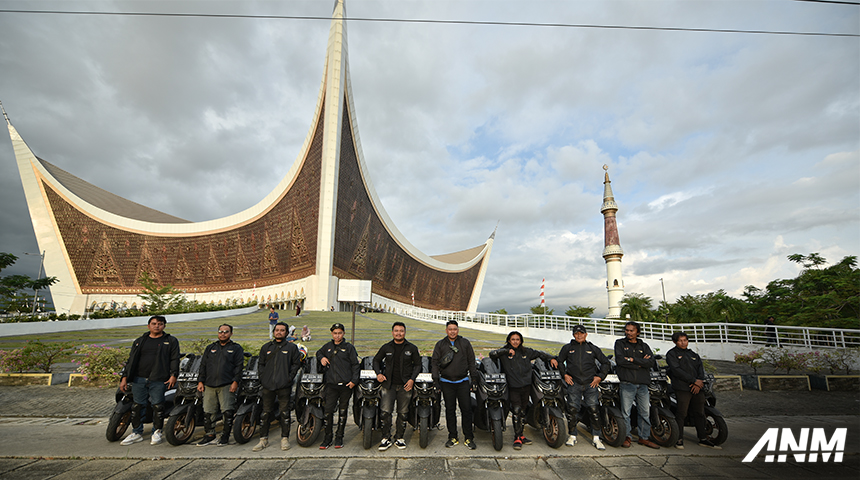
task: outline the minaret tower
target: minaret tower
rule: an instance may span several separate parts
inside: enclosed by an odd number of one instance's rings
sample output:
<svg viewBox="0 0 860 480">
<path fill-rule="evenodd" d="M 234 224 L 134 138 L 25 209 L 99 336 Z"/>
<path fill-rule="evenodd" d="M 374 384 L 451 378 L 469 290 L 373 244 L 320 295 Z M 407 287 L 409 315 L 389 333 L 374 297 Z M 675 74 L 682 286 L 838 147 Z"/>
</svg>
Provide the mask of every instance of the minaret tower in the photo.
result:
<svg viewBox="0 0 860 480">
<path fill-rule="evenodd" d="M 603 203 L 600 211 L 604 217 L 604 225 L 605 247 L 602 255 L 605 259 L 607 271 L 607 287 L 609 312 L 606 318 L 620 318 L 621 312 L 621 301 L 624 294 L 624 286 L 622 276 L 621 261 L 623 253 L 620 243 L 616 219 L 616 214 L 618 207 L 615 201 L 611 187 L 611 182 L 608 175 L 608 166 L 604 165 L 605 174 Z"/>
</svg>

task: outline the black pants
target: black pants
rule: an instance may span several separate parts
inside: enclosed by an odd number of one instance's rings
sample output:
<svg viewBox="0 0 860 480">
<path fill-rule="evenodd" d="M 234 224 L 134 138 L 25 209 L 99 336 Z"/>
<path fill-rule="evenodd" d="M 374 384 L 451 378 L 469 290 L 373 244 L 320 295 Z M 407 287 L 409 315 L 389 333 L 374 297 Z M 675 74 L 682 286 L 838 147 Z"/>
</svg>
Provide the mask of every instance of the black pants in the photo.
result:
<svg viewBox="0 0 860 480">
<path fill-rule="evenodd" d="M 472 416 L 470 392 L 470 382 L 467 380 L 460 383 L 450 383 L 439 381 L 446 409 L 446 421 L 449 438 L 458 438 L 456 409 L 458 402 L 462 419 L 462 423 L 465 439 L 474 440 L 472 426 L 473 419 Z"/>
<path fill-rule="evenodd" d="M 524 386 L 526 387 L 509 388 L 509 399 L 510 403 L 515 437 L 523 436 L 523 430 L 525 418 L 525 414 L 529 404 L 531 390 L 531 386 Z"/>
<path fill-rule="evenodd" d="M 260 393 L 263 403 L 262 423 L 260 437 L 268 437 L 272 412 L 276 396 L 278 400 L 278 408 L 280 415 L 281 437 L 289 437 L 290 419 L 292 409 L 291 400 L 291 386 L 275 390 L 260 389 Z"/>
<path fill-rule="evenodd" d="M 705 421 L 704 406 L 706 401 L 704 392 L 701 391 L 697 394 L 693 394 L 689 391 L 676 391 L 677 407 L 676 421 L 679 427 L 679 439 L 683 439 L 684 424 L 688 411 L 692 419 L 697 432 L 697 438 L 701 440 L 707 438 L 705 431 Z"/>
</svg>

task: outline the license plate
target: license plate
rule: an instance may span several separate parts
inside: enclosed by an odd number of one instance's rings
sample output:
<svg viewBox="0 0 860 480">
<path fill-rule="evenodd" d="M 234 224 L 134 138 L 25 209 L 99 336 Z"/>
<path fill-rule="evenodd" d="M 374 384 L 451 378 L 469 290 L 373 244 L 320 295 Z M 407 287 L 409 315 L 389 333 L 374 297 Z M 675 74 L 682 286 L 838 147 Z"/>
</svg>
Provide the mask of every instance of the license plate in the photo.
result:
<svg viewBox="0 0 860 480">
<path fill-rule="evenodd" d="M 504 383 L 506 382 L 506 378 L 504 373 L 500 373 L 498 374 L 486 374 L 485 377 L 485 381 L 489 383 Z"/>
<path fill-rule="evenodd" d="M 620 383 L 617 374 L 608 374 L 604 380 L 604 382 L 611 383 Z"/>
<path fill-rule="evenodd" d="M 416 379 L 416 382 L 430 383 L 433 381 L 432 378 L 432 374 L 430 373 L 419 373 Z"/>
<path fill-rule="evenodd" d="M 323 375 L 321 374 L 304 374 L 302 377 L 301 381 L 304 383 L 322 383 L 323 379 Z"/>
<path fill-rule="evenodd" d="M 560 372 L 556 371 L 551 371 L 547 372 L 543 372 L 540 376 L 541 380 L 560 380 L 561 378 Z"/>
<path fill-rule="evenodd" d="M 361 370 L 360 375 L 360 379 L 376 379 L 377 375 L 375 371 L 373 370 Z"/>
</svg>

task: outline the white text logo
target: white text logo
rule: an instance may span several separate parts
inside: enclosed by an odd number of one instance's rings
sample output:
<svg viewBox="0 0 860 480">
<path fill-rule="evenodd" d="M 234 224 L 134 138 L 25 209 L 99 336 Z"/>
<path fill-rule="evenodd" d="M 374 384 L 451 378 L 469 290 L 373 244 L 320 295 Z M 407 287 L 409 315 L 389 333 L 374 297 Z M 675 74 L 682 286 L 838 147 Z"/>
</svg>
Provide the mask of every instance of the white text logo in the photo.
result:
<svg viewBox="0 0 860 480">
<path fill-rule="evenodd" d="M 811 442 L 809 436 L 810 428 L 801 428 L 799 436 L 795 437 L 790 428 L 769 428 L 742 461 L 747 462 L 753 461 L 760 451 L 766 446 L 766 453 L 776 453 L 765 455 L 765 462 L 774 462 L 775 456 L 777 462 L 785 462 L 789 452 L 792 453 L 796 462 L 818 462 L 818 453 L 821 453 L 821 462 L 828 462 L 832 453 L 834 462 L 842 462 L 848 428 L 837 428 L 828 441 L 824 428 L 812 428 Z"/>
</svg>

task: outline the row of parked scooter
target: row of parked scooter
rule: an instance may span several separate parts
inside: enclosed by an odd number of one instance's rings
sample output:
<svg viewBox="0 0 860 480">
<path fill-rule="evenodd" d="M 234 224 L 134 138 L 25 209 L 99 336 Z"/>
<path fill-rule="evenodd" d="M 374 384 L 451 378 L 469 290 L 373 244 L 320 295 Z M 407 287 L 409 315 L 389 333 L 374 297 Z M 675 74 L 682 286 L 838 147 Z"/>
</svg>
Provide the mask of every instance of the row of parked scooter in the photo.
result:
<svg viewBox="0 0 860 480">
<path fill-rule="evenodd" d="M 531 402 L 526 414 L 526 423 L 541 432 L 549 447 L 560 448 L 568 437 L 566 415 L 566 388 L 562 373 L 538 358 L 534 363 Z M 182 357 L 176 388 L 166 393 L 166 409 L 169 413 L 164 425 L 164 436 L 171 445 L 178 446 L 190 442 L 197 426 L 203 424 L 203 394 L 197 391 L 197 378 L 203 356 L 188 354 Z M 497 362 L 483 357 L 478 363 L 479 378 L 473 383 L 472 404 L 474 427 L 490 432 L 495 450 L 501 450 L 509 411 L 507 381 Z M 300 446 L 309 447 L 316 444 L 324 428 L 324 372 L 315 357 L 307 357 L 297 375 L 290 410 L 295 412 L 297 422 L 296 437 Z M 651 440 L 663 447 L 675 446 L 679 437 L 678 422 L 692 427 L 692 418 L 676 419 L 675 414 L 677 403 L 667 377 L 666 366 L 651 370 L 650 397 Z M 362 358 L 360 380 L 353 393 L 353 412 L 355 424 L 360 428 L 364 449 L 371 448 L 375 431 L 381 428 L 381 387 L 372 365 L 373 356 Z M 409 424 L 419 432 L 419 446 L 424 449 L 428 446 L 431 428 L 439 428 L 442 402 L 441 393 L 435 386 L 430 373 L 430 357 L 422 357 L 422 369 L 416 380 L 408 417 Z M 245 352 L 247 359 L 232 429 L 232 437 L 240 444 L 249 443 L 260 425 L 263 410 L 258 371 L 258 357 Z M 621 411 L 619 380 L 613 372 L 598 386 L 602 437 L 606 444 L 618 448 L 629 435 Z M 728 434 L 726 423 L 716 406 L 716 398 L 713 392 L 714 376 L 708 375 L 705 382 L 705 425 L 709 440 L 718 446 L 726 441 Z M 117 404 L 108 424 L 106 435 L 108 441 L 116 441 L 122 438 L 130 423 L 132 400 L 131 394 L 116 390 Z M 590 415 L 580 414 L 578 419 L 591 432 Z M 144 422 L 151 422 L 151 408 L 145 408 Z M 631 425 L 637 425 L 635 405 L 631 412 Z M 269 417 L 277 420 L 278 406 Z"/>
</svg>

